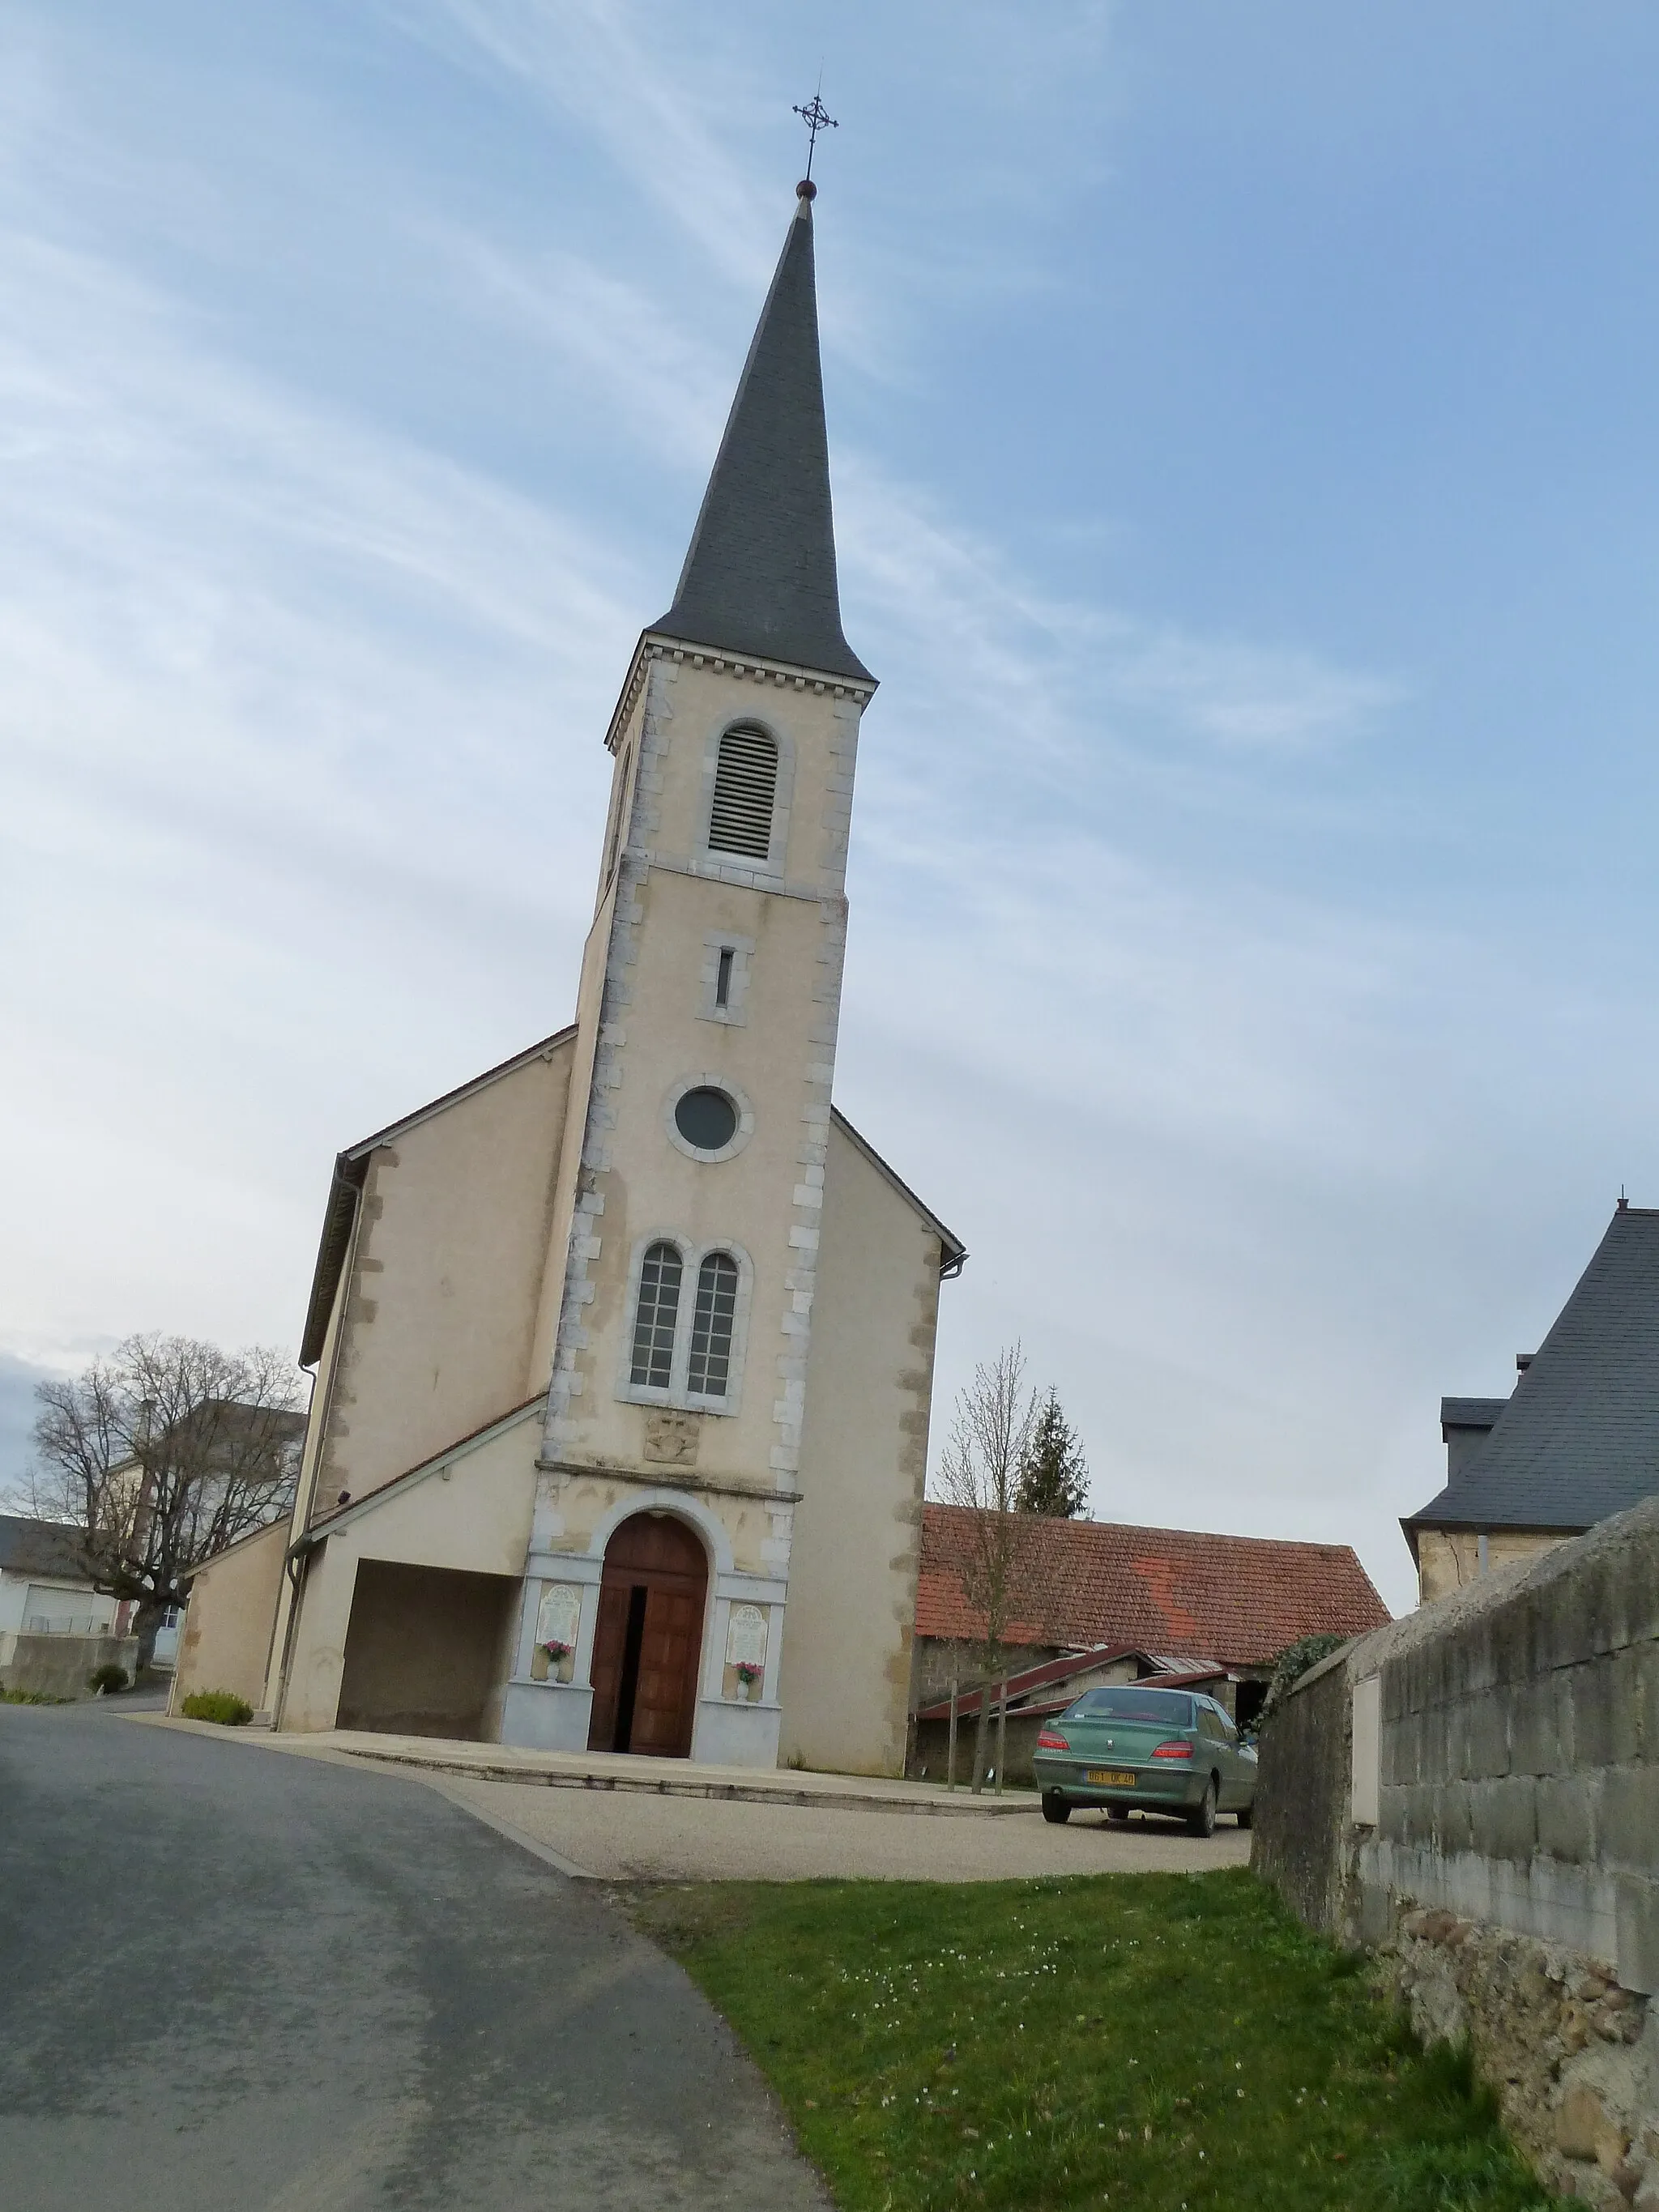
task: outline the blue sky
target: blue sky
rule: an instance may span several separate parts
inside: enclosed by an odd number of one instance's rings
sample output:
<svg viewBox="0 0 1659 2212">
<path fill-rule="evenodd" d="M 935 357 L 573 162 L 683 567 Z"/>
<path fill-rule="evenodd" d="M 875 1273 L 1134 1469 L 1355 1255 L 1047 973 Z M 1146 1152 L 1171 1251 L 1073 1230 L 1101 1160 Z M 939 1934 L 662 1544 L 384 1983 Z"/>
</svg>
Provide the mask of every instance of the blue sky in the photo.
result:
<svg viewBox="0 0 1659 2212">
<path fill-rule="evenodd" d="M 1412 1590 L 1396 1522 L 1440 1484 L 1439 1393 L 1505 1390 L 1594 1248 L 1619 1190 L 1659 1203 L 1655 1038 L 1656 146 L 1650 123 L 1659 18 L 1637 5 L 1293 6 L 660 6 L 608 0 L 0 2 L 0 965 L 8 1079 L 0 1090 L 0 1474 L 18 1457 L 21 1384 L 140 1327 L 294 1342 L 334 1150 L 566 1019 L 602 828 L 605 725 L 637 629 L 665 605 L 803 159 L 792 106 L 825 73 L 819 264 L 847 631 L 883 680 L 862 750 L 839 1098 L 972 1249 L 944 1304 L 939 1415 L 975 1361 L 1017 1334 L 1083 1430 L 1101 1516 L 1352 1541 L 1396 1607 Z"/>
</svg>

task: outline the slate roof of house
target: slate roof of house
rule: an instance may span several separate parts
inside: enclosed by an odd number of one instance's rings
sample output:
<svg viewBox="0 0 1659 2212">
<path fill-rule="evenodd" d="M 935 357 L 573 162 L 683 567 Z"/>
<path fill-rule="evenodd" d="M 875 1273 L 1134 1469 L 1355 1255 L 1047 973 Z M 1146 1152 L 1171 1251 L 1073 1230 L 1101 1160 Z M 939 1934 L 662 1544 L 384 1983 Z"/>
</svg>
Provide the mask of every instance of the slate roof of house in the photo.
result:
<svg viewBox="0 0 1659 2212">
<path fill-rule="evenodd" d="M 1016 1515 L 1023 1553 L 1015 1583 L 1020 1596 L 1005 1633 L 1008 1642 L 1075 1649 L 1119 1642 L 1156 1652 L 1201 1651 L 1230 1666 L 1264 1666 L 1297 1638 L 1317 1632 L 1355 1635 L 1387 1623 L 1389 1614 L 1351 1547 Z M 972 1518 L 963 1509 L 929 1502 L 924 1509 L 915 1634 L 971 1639 L 982 1627 L 964 1598 L 960 1571 Z"/>
<path fill-rule="evenodd" d="M 800 197 L 753 337 L 670 611 L 647 632 L 705 647 L 785 662 L 828 674 L 874 682 L 844 639 L 840 613 L 817 309 L 811 196 Z"/>
<path fill-rule="evenodd" d="M 1449 1428 L 1462 1428 L 1489 1431 L 1510 1401 L 1504 1399 L 1442 1396 L 1440 1418 L 1443 1431 Z"/>
<path fill-rule="evenodd" d="M 1401 1522 L 1408 1536 L 1424 1526 L 1579 1531 L 1659 1492 L 1659 1211 L 1620 1205 L 1589 1264 L 1539 1349 L 1527 1363 L 1483 1443 L 1473 1444 L 1456 1476 L 1424 1508 Z"/>
<path fill-rule="evenodd" d="M 81 1532 L 72 1524 L 60 1524 L 24 1516 L 0 1514 L 0 1570 L 22 1577 L 35 1575 L 87 1582 L 91 1580 L 82 1563 L 79 1547 Z"/>
</svg>

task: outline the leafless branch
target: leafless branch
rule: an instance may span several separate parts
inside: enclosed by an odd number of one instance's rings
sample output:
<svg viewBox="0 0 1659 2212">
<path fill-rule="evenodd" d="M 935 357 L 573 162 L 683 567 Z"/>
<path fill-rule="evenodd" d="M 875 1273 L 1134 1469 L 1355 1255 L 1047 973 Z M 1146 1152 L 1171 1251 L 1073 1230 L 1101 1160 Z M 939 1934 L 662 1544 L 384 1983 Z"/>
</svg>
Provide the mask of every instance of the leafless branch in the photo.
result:
<svg viewBox="0 0 1659 2212">
<path fill-rule="evenodd" d="M 963 1515 L 958 1567 L 964 1601 L 980 1622 L 978 1659 L 985 1694 L 981 1698 L 973 1787 L 982 1787 L 990 1686 L 996 1680 L 1016 1595 L 1030 1522 L 1017 1511 L 1021 1473 L 1028 1455 L 1037 1410 L 1036 1397 L 1026 1387 L 1023 1346 L 1018 1342 L 1001 1350 L 993 1362 L 977 1365 L 972 1383 L 960 1394 L 936 1481 L 939 1496 Z"/>
<path fill-rule="evenodd" d="M 73 1379 L 39 1385 L 30 1504 L 39 1516 L 72 1524 L 79 1532 L 83 1564 L 96 1589 L 138 1602 L 140 1642 L 149 1637 L 165 1607 L 184 1601 L 194 1571 L 228 1545 L 285 1513 L 291 1505 L 297 1463 L 299 1381 L 288 1357 L 265 1346 L 229 1354 L 214 1345 L 183 1336 L 135 1335 Z"/>
</svg>

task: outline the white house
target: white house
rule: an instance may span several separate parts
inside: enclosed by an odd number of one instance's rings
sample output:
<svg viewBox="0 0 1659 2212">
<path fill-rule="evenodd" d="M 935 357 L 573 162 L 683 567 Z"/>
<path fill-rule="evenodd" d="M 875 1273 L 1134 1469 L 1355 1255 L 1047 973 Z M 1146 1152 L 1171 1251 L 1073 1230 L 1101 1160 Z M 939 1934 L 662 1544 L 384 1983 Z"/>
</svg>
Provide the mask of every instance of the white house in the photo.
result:
<svg viewBox="0 0 1659 2212">
<path fill-rule="evenodd" d="M 15 1516 L 0 1515 L 0 1632 L 94 1636 L 112 1633 L 118 1602 L 113 1596 L 95 1592 L 78 1556 L 79 1532 L 72 1526 Z"/>
</svg>

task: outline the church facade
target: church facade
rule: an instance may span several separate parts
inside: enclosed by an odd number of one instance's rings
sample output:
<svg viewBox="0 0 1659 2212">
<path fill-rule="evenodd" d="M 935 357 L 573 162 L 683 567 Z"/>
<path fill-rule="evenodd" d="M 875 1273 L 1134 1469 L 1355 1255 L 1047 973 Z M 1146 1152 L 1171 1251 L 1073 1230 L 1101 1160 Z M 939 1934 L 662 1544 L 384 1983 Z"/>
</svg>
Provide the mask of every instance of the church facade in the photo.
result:
<svg viewBox="0 0 1659 2212">
<path fill-rule="evenodd" d="M 845 641 L 839 611 L 814 289 L 811 188 L 802 187 L 669 612 L 641 635 L 608 733 L 613 784 L 574 1023 L 339 1156 L 332 1182 L 301 1356 L 316 1376 L 295 1515 L 206 1568 L 191 1592 L 176 1688 L 237 1687 L 288 1730 L 362 1727 L 482 1737 L 515 1745 L 897 1773 L 902 1771 L 939 1284 L 965 1259 L 962 1244 L 835 1108 L 833 1085 L 847 911 L 844 880 L 860 721 L 876 684 Z"/>
</svg>

